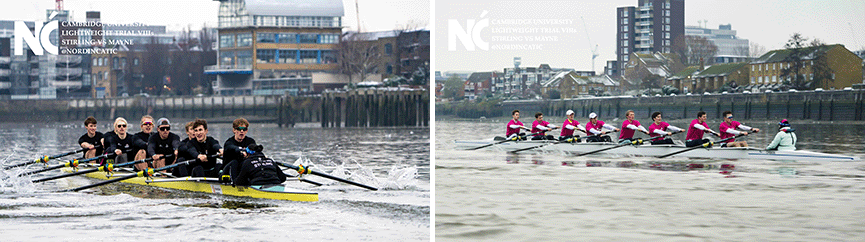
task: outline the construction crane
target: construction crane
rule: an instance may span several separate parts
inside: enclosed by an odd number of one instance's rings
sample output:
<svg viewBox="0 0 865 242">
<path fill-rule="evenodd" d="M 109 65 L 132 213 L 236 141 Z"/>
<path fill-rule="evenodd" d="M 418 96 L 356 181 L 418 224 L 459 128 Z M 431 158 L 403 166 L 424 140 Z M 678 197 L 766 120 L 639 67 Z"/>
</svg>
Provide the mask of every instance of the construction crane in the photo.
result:
<svg viewBox="0 0 865 242">
<path fill-rule="evenodd" d="M 593 49 L 592 47 L 592 43 L 585 21 L 582 16 L 581 19 L 584 25 L 585 33 L 586 31 L 586 36 L 589 42 L 590 49 L 592 54 L 592 70 L 594 73 L 595 69 L 595 60 L 599 55 L 597 49 L 598 49 L 598 45 L 596 44 Z"/>
</svg>

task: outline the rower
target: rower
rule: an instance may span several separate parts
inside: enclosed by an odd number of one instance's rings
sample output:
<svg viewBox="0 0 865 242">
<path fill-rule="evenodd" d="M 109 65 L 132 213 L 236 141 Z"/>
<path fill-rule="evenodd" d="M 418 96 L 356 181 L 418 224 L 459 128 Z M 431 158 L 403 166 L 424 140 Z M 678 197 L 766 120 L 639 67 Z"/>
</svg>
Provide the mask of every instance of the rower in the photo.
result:
<svg viewBox="0 0 865 242">
<path fill-rule="evenodd" d="M 507 139 L 510 139 L 515 137 L 519 137 L 523 140 L 525 134 L 520 132 L 521 129 L 529 129 L 523 125 L 523 123 L 518 120 L 520 116 L 520 114 L 519 110 L 513 110 L 512 113 L 512 119 L 507 125 L 506 135 Z"/>
<path fill-rule="evenodd" d="M 554 137 L 551 135 L 546 135 L 546 132 L 558 128 L 550 123 L 543 120 L 543 113 L 539 112 L 535 114 L 536 120 L 533 122 L 531 131 L 530 132 L 536 134 L 532 138 L 532 140 L 554 140 Z"/>
<path fill-rule="evenodd" d="M 705 143 L 710 142 L 710 140 L 703 138 L 704 132 L 709 132 L 717 136 L 721 136 L 718 133 L 708 128 L 705 122 L 707 118 L 706 112 L 700 110 L 697 114 L 697 118 L 690 123 L 688 131 L 686 135 L 686 147 L 692 147 L 701 145 Z"/>
<path fill-rule="evenodd" d="M 748 130 L 754 132 L 759 132 L 759 129 L 746 126 L 734 120 L 733 119 L 733 115 L 731 111 L 723 111 L 724 121 L 719 125 L 720 137 L 722 139 L 733 137 L 740 134 L 744 135 L 748 135 L 748 132 L 742 132 L 735 130 L 737 129 Z M 749 147 L 745 141 L 735 141 L 735 139 L 731 139 L 721 144 L 721 147 Z"/>
<path fill-rule="evenodd" d="M 278 166 L 274 162 L 272 159 L 266 157 L 262 152 L 263 148 L 261 145 L 253 144 L 253 145 L 245 148 L 243 151 L 249 155 L 242 161 L 237 177 L 234 181 L 234 185 L 240 185 L 244 186 L 253 185 L 273 185 L 280 184 L 286 181 L 286 176 Z"/>
<path fill-rule="evenodd" d="M 192 176 L 197 177 L 218 177 L 222 167 L 222 163 L 216 158 L 210 157 L 210 156 L 218 154 L 221 156 L 223 150 L 216 139 L 207 135 L 207 122 L 202 119 L 196 119 L 192 125 L 194 139 L 187 142 L 187 150 L 192 157 L 195 157 L 196 161 L 195 163 L 189 165 L 189 171 Z"/>
<path fill-rule="evenodd" d="M 98 153 L 100 156 L 103 152 L 103 148 L 101 145 L 101 139 L 103 138 L 103 134 L 97 131 L 97 120 L 92 116 L 85 119 L 84 124 L 87 132 L 79 138 L 78 142 L 81 147 L 88 150 L 84 152 L 83 159 L 95 157 Z M 96 147 L 97 144 L 100 147 Z M 98 162 L 97 160 L 92 162 Z"/>
<path fill-rule="evenodd" d="M 797 142 L 797 137 L 795 133 L 794 134 L 795 129 L 791 127 L 787 119 L 783 119 L 778 123 L 779 127 L 779 131 L 776 135 L 772 142 L 767 146 L 766 150 L 782 150 L 791 151 L 796 150 L 795 146 Z"/>
<path fill-rule="evenodd" d="M 633 136 L 636 131 L 640 131 L 646 134 L 650 133 L 641 125 L 639 121 L 635 120 L 635 112 L 632 110 L 627 110 L 626 113 L 626 120 L 622 122 L 621 130 L 619 138 L 619 143 L 633 141 Z"/>
<path fill-rule="evenodd" d="M 130 152 L 126 152 L 126 155 L 122 155 L 124 150 L 128 151 L 135 150 L 145 151 L 147 144 L 136 136 L 131 135 L 126 132 L 128 125 L 127 121 L 123 117 L 118 117 L 114 123 L 114 131 L 107 133 L 104 137 L 104 141 L 106 145 L 106 152 L 117 154 L 116 161 L 118 163 L 123 163 L 128 161 L 144 159 L 145 154 L 142 154 Z M 142 170 L 147 168 L 147 163 L 139 163 L 134 165 L 135 170 Z"/>
<path fill-rule="evenodd" d="M 593 136 L 586 138 L 586 142 L 612 142 L 611 138 L 606 134 L 612 131 L 618 132 L 620 130 L 615 127 L 605 123 L 604 121 L 598 120 L 598 115 L 593 112 L 589 114 L 589 121 L 586 126 L 586 130 L 590 132 Z"/>
<path fill-rule="evenodd" d="M 247 155 L 245 147 L 249 147 L 255 145 L 255 140 L 247 135 L 248 134 L 249 122 L 243 118 L 238 118 L 233 121 L 232 126 L 234 135 L 225 141 L 223 159 L 225 161 L 225 165 L 221 173 L 221 179 L 225 178 L 229 179 L 237 177 L 240 170 L 240 167 Z"/>
<path fill-rule="evenodd" d="M 193 121 L 189 121 L 184 126 L 187 136 L 185 139 L 181 140 L 177 150 L 177 156 L 178 160 L 194 160 L 195 158 L 188 151 L 188 145 L 187 145 L 190 140 L 194 139 L 194 135 L 192 129 Z M 188 167 L 187 165 L 180 165 L 172 169 L 172 175 L 178 177 L 182 177 L 189 176 Z"/>
<path fill-rule="evenodd" d="M 179 136 L 171 132 L 170 131 L 170 121 L 166 118 L 160 118 L 156 123 L 158 126 L 158 135 L 152 135 L 149 137 L 147 149 L 147 155 L 153 158 L 153 168 L 159 168 L 164 166 L 173 164 L 176 156 L 178 152 L 177 151 L 180 145 L 180 140 Z M 176 155 L 166 159 L 162 157 L 170 154 Z"/>
<path fill-rule="evenodd" d="M 648 127 L 650 137 L 654 137 L 651 141 L 651 145 L 670 144 L 674 144 L 672 139 L 670 137 L 662 138 L 661 135 L 668 136 L 673 135 L 673 132 L 681 132 L 682 129 L 668 124 L 667 122 L 662 121 L 662 112 L 654 112 L 652 115 L 653 123 Z M 667 130 L 673 131 L 669 133 Z"/>
<path fill-rule="evenodd" d="M 571 140 L 567 142 L 572 142 L 576 140 L 570 138 L 579 138 L 579 135 L 574 135 L 575 130 L 579 130 L 584 133 L 588 133 L 584 127 L 576 120 L 574 118 L 574 111 L 570 110 L 567 110 L 566 115 L 566 119 L 563 124 L 559 139 L 561 141 Z"/>
</svg>

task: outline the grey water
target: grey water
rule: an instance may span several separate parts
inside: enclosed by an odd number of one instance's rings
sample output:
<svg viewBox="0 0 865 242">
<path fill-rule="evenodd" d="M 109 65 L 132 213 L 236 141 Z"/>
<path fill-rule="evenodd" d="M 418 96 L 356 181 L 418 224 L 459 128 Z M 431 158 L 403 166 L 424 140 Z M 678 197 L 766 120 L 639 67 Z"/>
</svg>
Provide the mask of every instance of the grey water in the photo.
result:
<svg viewBox="0 0 865 242">
<path fill-rule="evenodd" d="M 300 157 L 310 160 L 316 169 L 381 189 L 374 191 L 310 175 L 305 178 L 325 184 L 319 187 L 289 179 L 285 184 L 290 187 L 319 192 L 319 202 L 297 202 L 235 197 L 132 186 L 132 191 L 105 195 L 97 188 L 76 192 L 50 192 L 98 182 L 87 177 L 72 177 L 36 184 L 30 183 L 32 179 L 63 174 L 58 170 L 17 178 L 18 173 L 43 167 L 38 166 L 0 171 L 0 232 L 3 241 L 114 241 L 118 240 L 183 241 L 287 241 L 307 240 L 368 241 L 428 241 L 430 237 L 430 137 L 429 128 L 287 128 L 280 128 L 270 124 L 252 124 L 248 135 L 265 147 L 265 154 L 274 159 L 291 163 Z M 44 155 L 51 155 L 76 150 L 78 137 L 86 132 L 80 122 L 39 124 L 0 124 L 0 140 L 5 148 L 0 151 L 0 167 L 16 164 Z M 210 124 L 208 133 L 222 143 L 232 135 L 230 124 Z M 109 123 L 101 120 L 98 131 L 109 131 Z M 130 120 L 130 133 L 139 132 L 134 120 Z M 249 205 L 234 209 L 230 204 Z M 60 160 L 68 160 L 78 156 L 68 156 Z M 189 120 L 172 120 L 177 124 Z M 171 131 L 178 132 L 178 124 Z"/>
<path fill-rule="evenodd" d="M 791 121 L 799 138 L 797 149 L 856 156 L 861 160 L 841 162 L 695 159 L 677 158 L 613 157 L 601 155 L 580 157 L 556 152 L 509 154 L 493 147 L 472 151 L 454 149 L 453 140 L 489 139 L 504 135 L 507 118 L 476 120 L 437 119 L 435 129 L 435 241 L 841 241 L 860 240 L 865 233 L 865 141 L 862 137 L 865 123 L 816 123 Z M 614 164 L 625 161 L 641 164 L 666 163 L 732 164 L 736 169 L 729 175 L 718 169 L 689 170 L 685 169 L 660 170 L 641 167 L 621 168 Z M 777 132 L 777 121 L 742 122 L 763 131 L 743 138 L 753 147 L 765 147 Z M 672 120 L 671 125 L 686 128 L 689 120 Z M 562 118 L 546 117 L 549 122 L 560 125 Z M 720 120 L 709 120 L 709 125 L 716 130 Z M 588 167 L 585 163 L 602 163 L 603 167 Z M 622 120 L 604 120 L 619 125 Z M 673 139 L 683 139 L 685 134 L 679 134 Z"/>
</svg>

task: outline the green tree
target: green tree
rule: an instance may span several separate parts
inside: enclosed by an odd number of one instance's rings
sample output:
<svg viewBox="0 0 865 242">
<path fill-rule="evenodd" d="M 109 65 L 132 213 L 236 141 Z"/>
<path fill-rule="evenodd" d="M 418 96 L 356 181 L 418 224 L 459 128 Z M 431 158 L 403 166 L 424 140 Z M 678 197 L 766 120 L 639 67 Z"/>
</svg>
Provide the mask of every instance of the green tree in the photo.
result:
<svg viewBox="0 0 865 242">
<path fill-rule="evenodd" d="M 464 88 L 464 83 L 462 79 L 457 76 L 452 76 L 447 79 L 442 90 L 443 98 L 458 98 Z"/>
</svg>

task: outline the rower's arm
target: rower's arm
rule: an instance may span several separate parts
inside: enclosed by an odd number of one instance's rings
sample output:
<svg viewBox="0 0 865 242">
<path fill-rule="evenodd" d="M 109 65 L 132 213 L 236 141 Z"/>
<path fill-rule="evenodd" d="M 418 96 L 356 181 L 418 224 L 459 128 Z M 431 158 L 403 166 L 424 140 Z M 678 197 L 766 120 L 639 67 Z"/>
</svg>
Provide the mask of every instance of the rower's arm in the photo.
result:
<svg viewBox="0 0 865 242">
<path fill-rule="evenodd" d="M 742 132 L 736 130 L 732 128 L 728 128 L 728 129 L 723 132 L 725 132 L 735 135 L 740 135 Z"/>
<path fill-rule="evenodd" d="M 737 127 L 740 129 L 744 130 L 748 130 L 750 131 L 755 129 L 752 127 L 741 124 Z"/>
<path fill-rule="evenodd" d="M 568 124 L 569 125 L 565 125 L 564 128 L 571 130 L 573 130 L 577 128 L 578 127 L 576 127 L 572 125 Z"/>
<path fill-rule="evenodd" d="M 694 127 L 701 130 L 710 132 L 711 133 L 718 135 L 717 132 L 714 131 L 700 124 L 694 124 Z"/>
<path fill-rule="evenodd" d="M 645 133 L 649 133 L 642 125 L 638 126 L 632 125 L 634 124 L 630 124 L 626 126 L 626 127 L 633 130 L 637 130 Z"/>
<path fill-rule="evenodd" d="M 515 125 L 510 125 L 509 127 L 513 129 L 515 129 L 523 127 L 524 126 L 513 124 Z"/>
<path fill-rule="evenodd" d="M 667 129 L 671 130 L 673 132 L 678 132 L 683 131 L 683 129 L 670 125 L 671 126 L 667 126 Z"/>
<path fill-rule="evenodd" d="M 589 133 L 586 131 L 586 128 L 580 124 L 579 125 L 578 123 L 577 128 L 585 133 Z"/>
<path fill-rule="evenodd" d="M 660 129 L 655 129 L 653 132 L 653 133 L 661 135 L 665 135 L 668 133 Z"/>
<path fill-rule="evenodd" d="M 596 135 L 598 135 L 602 133 L 602 132 L 595 129 L 589 129 L 588 131 L 593 134 Z"/>
<path fill-rule="evenodd" d="M 609 130 L 616 130 L 617 128 L 611 125 L 605 123 L 603 126 L 603 128 L 605 128 Z"/>
</svg>

